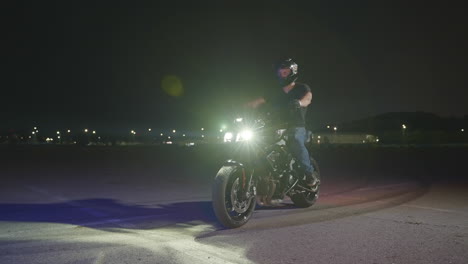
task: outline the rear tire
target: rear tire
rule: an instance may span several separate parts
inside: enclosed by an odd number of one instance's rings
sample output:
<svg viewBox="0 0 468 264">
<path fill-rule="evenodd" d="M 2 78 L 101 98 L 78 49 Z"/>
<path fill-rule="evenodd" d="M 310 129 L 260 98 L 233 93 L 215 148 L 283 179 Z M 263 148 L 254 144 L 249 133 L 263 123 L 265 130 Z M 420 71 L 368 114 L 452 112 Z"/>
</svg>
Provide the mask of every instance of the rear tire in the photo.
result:
<svg viewBox="0 0 468 264">
<path fill-rule="evenodd" d="M 238 198 L 239 188 L 241 188 L 243 174 L 245 177 L 245 169 L 239 166 L 234 165 L 232 166 L 223 166 L 216 175 L 212 188 L 212 199 L 213 209 L 216 216 L 222 225 L 228 228 L 237 228 L 247 223 L 251 217 L 255 209 L 256 204 L 255 195 L 252 194 L 252 196 L 244 200 Z"/>
<path fill-rule="evenodd" d="M 316 187 L 315 187 L 313 191 L 305 191 L 305 190 L 299 193 L 297 193 L 291 196 L 290 197 L 293 202 L 295 206 L 305 208 L 312 206 L 317 200 L 319 196 L 319 194 L 320 184 Z M 320 170 L 318 164 L 315 159 L 314 160 L 311 156 L 310 160 L 316 174 L 319 180 L 321 179 L 320 174 Z"/>
</svg>

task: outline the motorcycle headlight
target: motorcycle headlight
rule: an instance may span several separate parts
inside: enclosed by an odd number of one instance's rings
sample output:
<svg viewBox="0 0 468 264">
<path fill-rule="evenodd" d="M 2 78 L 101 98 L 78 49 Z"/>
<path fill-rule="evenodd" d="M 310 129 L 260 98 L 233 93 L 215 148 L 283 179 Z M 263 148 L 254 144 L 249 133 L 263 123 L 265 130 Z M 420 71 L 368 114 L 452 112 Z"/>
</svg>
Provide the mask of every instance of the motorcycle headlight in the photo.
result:
<svg viewBox="0 0 468 264">
<path fill-rule="evenodd" d="M 234 136 L 233 137 L 233 133 L 229 132 L 227 132 L 226 134 L 225 132 L 224 138 L 224 142 L 231 142 Z"/>
<path fill-rule="evenodd" d="M 252 131 L 247 129 L 248 130 L 244 130 L 237 134 L 236 141 L 248 141 L 252 139 L 253 137 L 253 133 Z"/>
</svg>

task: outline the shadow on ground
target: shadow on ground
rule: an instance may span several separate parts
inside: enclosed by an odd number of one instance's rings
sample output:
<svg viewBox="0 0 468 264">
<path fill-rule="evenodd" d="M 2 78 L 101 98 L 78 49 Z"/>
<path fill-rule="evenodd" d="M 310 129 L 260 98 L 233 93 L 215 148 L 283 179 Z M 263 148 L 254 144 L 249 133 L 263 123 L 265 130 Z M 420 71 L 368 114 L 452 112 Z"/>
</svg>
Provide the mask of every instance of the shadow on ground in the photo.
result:
<svg viewBox="0 0 468 264">
<path fill-rule="evenodd" d="M 0 221 L 29 222 L 40 222 L 68 224 L 94 228 L 98 229 L 115 228 L 123 227 L 133 229 L 148 229 L 180 223 L 186 223 L 194 221 L 209 223 L 215 226 L 218 225 L 212 208 L 211 201 L 184 202 L 178 203 L 159 205 L 151 207 L 119 203 L 118 201 L 111 199 L 89 199 L 85 200 L 79 200 L 61 203 L 37 204 L 0 204 Z"/>
<path fill-rule="evenodd" d="M 144 206 L 133 204 L 125 204 L 113 199 L 87 199 L 59 203 L 37 204 L 0 204 L 0 221 L 42 223 L 56 223 L 67 224 L 114 232 L 118 229 L 122 233 L 126 229 L 154 229 L 181 224 L 209 224 L 216 230 L 224 229 L 217 220 L 213 210 L 211 201 L 198 201 L 167 204 L 159 204 L 151 206 Z M 282 226 L 282 224 L 275 223 L 275 219 L 280 216 L 295 215 L 299 216 L 309 210 L 316 211 L 307 217 L 294 223 L 287 221 L 286 225 L 304 224 L 308 221 L 317 222 L 359 214 L 395 206 L 423 195 L 427 190 L 427 186 L 420 186 L 416 185 L 411 188 L 399 188 L 362 197 L 358 200 L 336 199 L 332 196 L 327 197 L 320 203 L 310 208 L 298 208 L 291 204 L 286 204 L 280 207 L 263 207 L 257 206 L 257 211 L 263 211 L 268 214 L 258 217 L 259 222 L 265 224 L 263 228 L 268 228 Z M 368 203 L 402 196 L 398 200 L 364 209 L 354 210 L 342 213 L 327 214 L 325 218 L 320 212 L 329 209 Z M 270 224 L 266 224 L 260 219 L 267 219 Z M 258 227 L 255 223 L 252 227 Z"/>
</svg>

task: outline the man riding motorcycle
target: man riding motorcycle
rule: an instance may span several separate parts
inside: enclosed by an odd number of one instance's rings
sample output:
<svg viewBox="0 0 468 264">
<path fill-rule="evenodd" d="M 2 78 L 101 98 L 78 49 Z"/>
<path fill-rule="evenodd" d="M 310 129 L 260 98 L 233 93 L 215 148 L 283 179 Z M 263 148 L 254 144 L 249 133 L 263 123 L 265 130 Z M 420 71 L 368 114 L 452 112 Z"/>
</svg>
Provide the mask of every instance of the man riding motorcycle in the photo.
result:
<svg viewBox="0 0 468 264">
<path fill-rule="evenodd" d="M 249 103 L 248 106 L 255 108 L 265 103 L 269 104 L 270 110 L 270 115 L 274 117 L 277 122 L 285 125 L 287 129 L 288 139 L 288 145 L 292 154 L 300 164 L 306 179 L 306 183 L 311 188 L 317 186 L 320 182 L 310 161 L 310 156 L 305 144 L 306 144 L 308 133 L 306 129 L 306 116 L 308 107 L 312 99 L 312 93 L 310 88 L 307 84 L 296 82 L 298 75 L 298 65 L 292 59 L 288 58 L 278 61 L 274 66 L 276 76 L 278 80 L 278 87 L 266 96 L 257 99 Z"/>
<path fill-rule="evenodd" d="M 285 59 L 274 65 L 279 84 L 277 88 L 269 92 L 264 98 L 260 98 L 247 104 L 254 108 L 266 103 L 263 113 L 252 113 L 245 118 L 236 118 L 233 133 L 226 133 L 225 139 L 229 138 L 232 149 L 231 157 L 225 161 L 214 178 L 212 189 L 212 195 L 213 209 L 217 218 L 223 226 L 230 228 L 237 228 L 247 223 L 252 216 L 256 206 L 281 206 L 283 197 L 289 197 L 294 205 L 300 208 L 307 208 L 315 204 L 319 195 L 320 171 L 317 161 L 311 157 L 305 145 L 308 134 L 305 127 L 307 107 L 311 104 L 312 94 L 307 84 L 297 83 L 297 64 L 290 59 Z"/>
</svg>

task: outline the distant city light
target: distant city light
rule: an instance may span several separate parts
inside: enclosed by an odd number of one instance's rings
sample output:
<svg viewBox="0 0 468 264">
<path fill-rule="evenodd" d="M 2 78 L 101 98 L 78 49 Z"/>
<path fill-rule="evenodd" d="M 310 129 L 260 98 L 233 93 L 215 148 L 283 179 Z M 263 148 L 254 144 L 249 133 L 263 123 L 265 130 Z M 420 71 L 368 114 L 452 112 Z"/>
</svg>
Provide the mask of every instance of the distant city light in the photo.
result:
<svg viewBox="0 0 468 264">
<path fill-rule="evenodd" d="M 88 131 L 88 129 L 84 129 L 84 132 L 87 133 Z"/>
<path fill-rule="evenodd" d="M 94 134 L 96 134 L 96 131 L 91 132 Z"/>
<path fill-rule="evenodd" d="M 184 137 L 187 135 L 183 134 L 183 138 Z"/>
<path fill-rule="evenodd" d="M 236 122 L 242 122 L 243 120 L 243 118 L 236 118 Z"/>
<path fill-rule="evenodd" d="M 161 133 L 160 136 L 163 136 L 163 133 Z"/>
<path fill-rule="evenodd" d="M 223 129 L 220 129 L 219 132 L 223 132 Z"/>
<path fill-rule="evenodd" d="M 70 131 L 72 130 L 67 130 L 68 133 L 72 132 Z"/>
<path fill-rule="evenodd" d="M 319 145 L 321 141 L 319 140 L 317 140 L 317 142 Z"/>
<path fill-rule="evenodd" d="M 57 133 L 58 136 L 60 133 L 60 131 L 55 132 Z"/>
<path fill-rule="evenodd" d="M 34 135 L 35 133 L 33 130 L 32 134 Z"/>
<path fill-rule="evenodd" d="M 168 139 L 171 139 L 170 135 L 169 137 L 168 135 Z"/>
<path fill-rule="evenodd" d="M 173 133 L 176 133 L 176 130 L 172 130 Z"/>
<path fill-rule="evenodd" d="M 153 130 L 150 128 L 147 130 L 150 132 Z"/>
<path fill-rule="evenodd" d="M 322 137 L 319 135 L 318 138 L 319 139 Z"/>
<path fill-rule="evenodd" d="M 379 142 L 379 139 L 377 137 L 376 142 Z"/>
<path fill-rule="evenodd" d="M 336 130 L 337 132 L 337 127 L 336 126 L 333 128 L 335 132 Z"/>
<path fill-rule="evenodd" d="M 130 133 L 134 135 L 137 133 L 133 130 L 132 129 Z"/>
<path fill-rule="evenodd" d="M 34 127 L 34 130 L 37 130 L 37 127 Z"/>
<path fill-rule="evenodd" d="M 62 137 L 59 136 L 56 138 L 60 139 Z"/>
<path fill-rule="evenodd" d="M 464 129 L 461 129 L 461 132 L 464 132 Z"/>
<path fill-rule="evenodd" d="M 407 128 L 405 124 L 402 124 L 402 129 L 406 129 Z"/>
<path fill-rule="evenodd" d="M 328 124 L 327 126 L 328 130 L 330 127 Z"/>
<path fill-rule="evenodd" d="M 204 131 L 204 128 L 201 128 L 202 131 Z"/>
<path fill-rule="evenodd" d="M 204 135 L 200 136 L 203 138 L 204 138 Z"/>
</svg>

